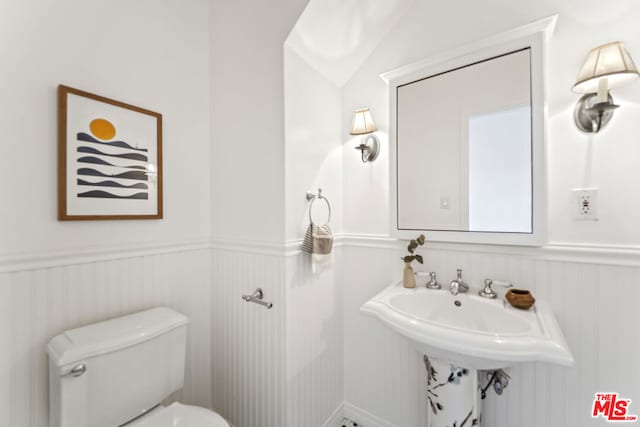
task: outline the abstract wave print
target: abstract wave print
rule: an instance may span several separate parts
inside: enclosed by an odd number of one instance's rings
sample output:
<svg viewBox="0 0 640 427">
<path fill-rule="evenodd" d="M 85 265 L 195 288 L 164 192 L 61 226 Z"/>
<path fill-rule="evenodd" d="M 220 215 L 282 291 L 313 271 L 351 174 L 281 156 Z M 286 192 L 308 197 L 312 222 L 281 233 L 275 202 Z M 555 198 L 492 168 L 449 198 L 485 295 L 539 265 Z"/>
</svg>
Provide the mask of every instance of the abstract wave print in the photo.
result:
<svg viewBox="0 0 640 427">
<path fill-rule="evenodd" d="M 140 161 L 147 162 L 148 160 L 147 156 L 137 153 L 112 154 L 106 153 L 98 150 L 94 148 L 90 147 L 79 146 L 76 152 L 88 154 L 92 154 L 104 156 L 127 159 Z"/>
<path fill-rule="evenodd" d="M 148 198 L 148 192 L 142 192 L 136 193 L 132 195 L 126 196 L 119 196 L 105 191 L 99 190 L 93 190 L 86 192 L 77 194 L 79 198 L 99 198 L 120 199 L 124 199 L 147 200 Z"/>
<path fill-rule="evenodd" d="M 77 185 L 87 186 L 106 187 L 124 188 L 137 189 L 142 189 L 147 190 L 148 188 L 147 184 L 143 183 L 138 183 L 130 185 L 126 185 L 113 181 L 109 180 L 97 182 L 92 182 L 86 181 L 82 179 L 77 179 Z"/>
<path fill-rule="evenodd" d="M 101 144 L 109 146 L 145 152 L 148 152 L 148 149 L 136 148 L 123 141 L 100 141 L 88 134 L 80 131 L 77 135 L 79 141 Z"/>
<path fill-rule="evenodd" d="M 146 154 L 149 150 L 145 148 L 139 148 L 121 140 L 112 140 L 115 135 L 116 130 L 112 123 L 104 119 L 97 119 L 92 122 L 90 127 L 92 135 L 85 132 L 77 132 L 77 139 L 78 143 L 98 144 L 105 146 L 104 150 L 85 145 L 79 145 L 76 153 L 84 154 L 77 158 L 78 168 L 76 185 L 84 187 L 90 187 L 86 191 L 78 190 L 77 198 L 108 199 L 135 200 L 148 200 L 149 194 L 147 167 L 148 158 Z M 114 163 L 115 159 L 130 160 L 129 164 L 121 165 Z M 88 180 L 81 177 L 110 178 L 101 180 Z M 113 168 L 125 169 L 127 171 L 113 173 Z M 121 180 L 138 181 L 133 183 L 121 182 Z M 91 167 L 82 167 L 86 165 L 90 163 Z M 135 162 L 142 162 L 136 165 Z"/>
<path fill-rule="evenodd" d="M 133 171 L 125 172 L 117 174 L 107 174 L 91 168 L 81 168 L 77 170 L 78 175 L 104 177 L 135 180 L 142 181 L 147 181 L 148 179 L 146 172 L 137 171 Z"/>
<path fill-rule="evenodd" d="M 135 165 L 121 166 L 113 164 L 99 158 L 91 156 L 85 156 L 78 159 L 78 162 L 83 163 L 89 163 L 107 166 L 128 169 L 134 169 L 147 171 L 145 166 Z"/>
</svg>

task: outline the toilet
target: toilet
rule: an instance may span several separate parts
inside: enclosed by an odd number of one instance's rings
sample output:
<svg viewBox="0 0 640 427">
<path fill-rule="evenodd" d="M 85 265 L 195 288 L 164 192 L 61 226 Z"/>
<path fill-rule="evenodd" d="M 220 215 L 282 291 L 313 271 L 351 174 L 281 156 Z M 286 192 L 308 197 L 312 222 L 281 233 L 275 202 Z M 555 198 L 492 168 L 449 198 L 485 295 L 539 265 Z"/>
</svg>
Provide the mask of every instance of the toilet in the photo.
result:
<svg viewBox="0 0 640 427">
<path fill-rule="evenodd" d="M 161 307 L 66 331 L 52 339 L 48 344 L 49 366 L 49 389 L 50 427 L 112 427 L 125 425 L 129 427 L 232 427 L 220 415 L 208 409 L 177 403 L 162 407 L 161 402 L 170 395 L 183 387 L 185 364 L 187 328 L 189 321 L 187 317 L 169 308 Z"/>
</svg>

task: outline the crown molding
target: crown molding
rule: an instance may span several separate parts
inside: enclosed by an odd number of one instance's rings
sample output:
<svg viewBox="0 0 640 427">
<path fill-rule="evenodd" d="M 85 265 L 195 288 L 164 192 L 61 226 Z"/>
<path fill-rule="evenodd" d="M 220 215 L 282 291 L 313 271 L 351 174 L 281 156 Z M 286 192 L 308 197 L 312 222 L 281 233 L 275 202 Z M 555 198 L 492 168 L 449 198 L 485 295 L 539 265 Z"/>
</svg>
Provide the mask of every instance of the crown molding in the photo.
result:
<svg viewBox="0 0 640 427">
<path fill-rule="evenodd" d="M 485 48 L 501 44 L 514 40 L 533 36 L 536 34 L 541 33 L 545 41 L 553 34 L 558 18 L 557 14 L 499 33 L 444 51 L 440 52 L 425 59 L 421 60 L 381 73 L 379 76 L 384 82 L 389 83 L 405 75 L 410 74 L 418 70 L 432 66 L 471 54 Z"/>
</svg>

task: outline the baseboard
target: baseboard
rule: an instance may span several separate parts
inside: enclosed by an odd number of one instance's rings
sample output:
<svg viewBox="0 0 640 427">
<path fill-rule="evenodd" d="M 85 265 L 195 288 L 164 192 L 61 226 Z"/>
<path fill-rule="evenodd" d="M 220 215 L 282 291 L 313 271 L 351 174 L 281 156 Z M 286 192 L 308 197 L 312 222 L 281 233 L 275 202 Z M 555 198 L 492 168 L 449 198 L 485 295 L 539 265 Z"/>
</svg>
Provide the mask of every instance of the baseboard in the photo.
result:
<svg viewBox="0 0 640 427">
<path fill-rule="evenodd" d="M 374 415 L 358 407 L 347 402 L 343 402 L 343 413 L 345 417 L 355 422 L 359 425 L 363 427 L 398 427 L 392 423 Z"/>
<path fill-rule="evenodd" d="M 341 427 L 341 423 L 344 417 L 343 414 L 343 404 L 341 403 L 335 410 L 329 418 L 323 423 L 322 427 Z"/>
</svg>

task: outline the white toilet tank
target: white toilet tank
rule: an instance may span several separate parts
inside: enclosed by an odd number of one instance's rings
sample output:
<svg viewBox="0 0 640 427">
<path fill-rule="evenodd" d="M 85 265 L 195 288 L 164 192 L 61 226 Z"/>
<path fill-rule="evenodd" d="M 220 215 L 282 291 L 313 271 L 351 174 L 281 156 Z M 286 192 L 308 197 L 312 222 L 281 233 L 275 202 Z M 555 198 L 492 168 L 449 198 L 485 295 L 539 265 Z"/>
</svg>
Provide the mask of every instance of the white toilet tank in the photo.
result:
<svg viewBox="0 0 640 427">
<path fill-rule="evenodd" d="M 67 331 L 53 338 L 48 345 L 49 363 L 50 427 L 110 427 L 119 426 L 144 413 L 155 406 L 172 393 L 182 388 L 185 364 L 187 317 L 168 308 L 160 307 Z"/>
</svg>

